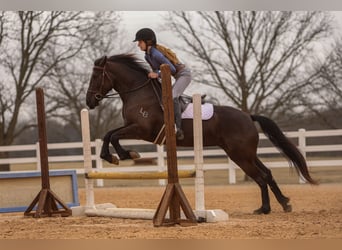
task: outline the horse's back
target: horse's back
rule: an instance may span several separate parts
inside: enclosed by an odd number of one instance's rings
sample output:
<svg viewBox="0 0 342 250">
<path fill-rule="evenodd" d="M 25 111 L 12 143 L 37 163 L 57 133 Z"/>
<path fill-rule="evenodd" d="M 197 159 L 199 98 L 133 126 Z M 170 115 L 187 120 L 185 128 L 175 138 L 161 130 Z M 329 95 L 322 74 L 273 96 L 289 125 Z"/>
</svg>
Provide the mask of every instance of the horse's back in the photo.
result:
<svg viewBox="0 0 342 250">
<path fill-rule="evenodd" d="M 258 135 L 257 130 L 250 116 L 250 115 L 235 108 L 228 106 L 214 106 L 214 113 L 212 117 L 208 120 L 202 120 L 203 134 L 203 142 L 204 146 L 216 146 L 227 147 L 227 144 L 250 144 L 257 145 L 258 141 Z M 189 139 L 182 142 L 178 141 L 180 146 L 189 146 L 193 138 L 192 136 L 193 130 L 193 120 L 189 119 L 184 119 L 182 125 L 185 133 Z"/>
<path fill-rule="evenodd" d="M 233 107 L 229 106 L 214 106 L 214 117 L 216 126 L 222 130 L 229 131 L 229 133 L 239 133 L 244 132 L 249 135 L 251 133 L 247 133 L 248 131 L 252 132 L 251 134 L 253 134 L 257 131 L 253 121 L 252 120 L 249 114 Z"/>
<path fill-rule="evenodd" d="M 211 125 L 208 124 L 208 126 L 213 126 L 216 134 L 217 145 L 226 151 L 230 158 L 237 162 L 246 161 L 253 161 L 255 157 L 259 140 L 258 133 L 257 129 L 253 121 L 248 113 L 242 111 L 232 107 L 228 106 L 215 106 L 214 110 L 214 114 L 215 124 Z M 214 140 L 209 143 L 215 144 Z"/>
</svg>

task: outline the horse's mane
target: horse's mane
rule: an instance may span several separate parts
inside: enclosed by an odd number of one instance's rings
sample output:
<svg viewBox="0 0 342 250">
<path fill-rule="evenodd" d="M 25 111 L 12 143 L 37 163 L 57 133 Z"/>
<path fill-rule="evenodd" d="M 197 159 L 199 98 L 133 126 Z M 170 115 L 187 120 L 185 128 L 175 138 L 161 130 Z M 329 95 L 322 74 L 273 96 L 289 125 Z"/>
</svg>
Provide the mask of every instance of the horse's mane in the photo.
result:
<svg viewBox="0 0 342 250">
<path fill-rule="evenodd" d="M 139 59 L 133 54 L 117 54 L 119 55 L 114 55 L 107 58 L 108 61 L 118 63 L 124 64 L 130 68 L 136 71 L 144 73 L 146 75 L 147 75 L 149 71 L 147 67 L 145 62 Z M 95 65 L 98 65 L 103 61 L 104 57 L 103 57 L 101 58 L 100 58 L 95 61 Z"/>
</svg>

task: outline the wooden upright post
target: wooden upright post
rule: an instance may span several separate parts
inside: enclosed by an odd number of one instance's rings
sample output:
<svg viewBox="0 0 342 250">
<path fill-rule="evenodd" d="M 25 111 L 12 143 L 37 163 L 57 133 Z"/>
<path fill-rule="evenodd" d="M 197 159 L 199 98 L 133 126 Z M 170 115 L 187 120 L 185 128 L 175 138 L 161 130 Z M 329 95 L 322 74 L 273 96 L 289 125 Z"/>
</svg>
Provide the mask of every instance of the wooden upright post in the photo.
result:
<svg viewBox="0 0 342 250">
<path fill-rule="evenodd" d="M 164 108 L 164 117 L 166 141 L 168 177 L 168 183 L 159 205 L 153 219 L 154 226 L 161 226 L 178 224 L 183 225 L 197 225 L 196 218 L 186 197 L 179 183 L 177 164 L 176 139 L 175 133 L 174 114 L 171 81 L 171 75 L 169 65 L 164 64 L 161 65 L 162 85 L 162 96 Z M 180 208 L 182 208 L 187 219 L 181 221 L 181 212 Z M 165 218 L 168 209 L 169 207 L 169 219 Z"/>
<path fill-rule="evenodd" d="M 31 215 L 36 218 L 50 216 L 54 215 L 69 216 L 71 215 L 71 211 L 64 202 L 60 200 L 57 196 L 50 188 L 49 173 L 48 158 L 47 141 L 46 126 L 45 115 L 44 94 L 43 89 L 37 87 L 36 92 L 37 117 L 38 123 L 39 143 L 40 153 L 41 171 L 42 189 L 35 198 L 24 213 L 25 217 Z M 34 208 L 37 203 L 36 212 L 31 212 Z M 58 202 L 62 208 L 60 211 L 57 205 Z"/>
</svg>

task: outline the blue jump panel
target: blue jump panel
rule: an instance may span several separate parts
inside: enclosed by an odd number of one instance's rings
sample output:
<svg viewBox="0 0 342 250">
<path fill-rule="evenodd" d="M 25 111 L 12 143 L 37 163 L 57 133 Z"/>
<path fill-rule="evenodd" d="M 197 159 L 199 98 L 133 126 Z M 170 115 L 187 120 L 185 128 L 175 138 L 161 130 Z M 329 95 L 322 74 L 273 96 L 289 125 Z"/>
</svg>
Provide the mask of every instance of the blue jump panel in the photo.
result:
<svg viewBox="0 0 342 250">
<path fill-rule="evenodd" d="M 51 190 L 56 193 L 56 194 L 68 207 L 79 206 L 78 191 L 77 175 L 76 170 L 53 170 L 49 171 L 50 181 Z M 27 179 L 35 179 L 39 178 L 39 182 L 37 182 L 37 189 L 36 193 L 32 194 L 35 197 L 41 189 L 41 171 L 33 171 L 31 172 L 0 172 L 0 186 L 2 181 L 9 181 L 13 182 L 18 181 L 18 186 L 16 186 L 20 192 L 20 187 L 23 191 L 27 191 L 25 186 L 20 186 L 20 180 Z M 58 193 L 54 191 L 54 189 L 51 184 L 55 177 L 64 177 L 70 176 L 71 181 L 72 199 L 71 201 L 65 201 Z M 19 212 L 24 212 L 33 200 L 33 198 L 29 203 L 18 206 L 4 207 L 0 207 L 0 213 Z M 13 190 L 9 189 L 6 197 L 10 197 L 11 193 L 14 193 Z M 0 204 L 4 202 L 0 202 Z M 36 208 L 32 209 L 35 210 Z M 58 178 L 55 179 L 58 180 Z"/>
</svg>

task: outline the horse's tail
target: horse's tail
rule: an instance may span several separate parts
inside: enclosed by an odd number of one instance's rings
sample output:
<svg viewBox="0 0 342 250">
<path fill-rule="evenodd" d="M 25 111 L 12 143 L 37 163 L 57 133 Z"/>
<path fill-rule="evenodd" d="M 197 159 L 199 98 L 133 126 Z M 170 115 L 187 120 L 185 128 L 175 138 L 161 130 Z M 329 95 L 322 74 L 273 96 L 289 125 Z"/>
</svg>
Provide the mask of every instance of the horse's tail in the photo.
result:
<svg viewBox="0 0 342 250">
<path fill-rule="evenodd" d="M 263 132 L 278 149 L 284 154 L 286 158 L 290 160 L 289 162 L 292 162 L 297 172 L 300 172 L 305 179 L 307 181 L 312 184 L 318 184 L 310 175 L 308 169 L 305 158 L 298 149 L 283 133 L 275 122 L 268 118 L 263 116 L 255 115 L 251 115 L 252 120 L 258 122 Z"/>
</svg>

